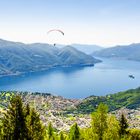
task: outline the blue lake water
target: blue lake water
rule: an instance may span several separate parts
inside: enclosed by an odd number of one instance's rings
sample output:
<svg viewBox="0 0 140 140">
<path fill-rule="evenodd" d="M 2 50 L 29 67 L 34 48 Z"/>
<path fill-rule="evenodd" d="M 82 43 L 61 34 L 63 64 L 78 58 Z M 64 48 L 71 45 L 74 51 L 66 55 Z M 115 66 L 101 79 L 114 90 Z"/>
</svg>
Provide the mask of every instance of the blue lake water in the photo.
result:
<svg viewBox="0 0 140 140">
<path fill-rule="evenodd" d="M 125 60 L 101 59 L 104 61 L 101 63 L 97 63 L 94 67 L 74 68 L 59 68 L 43 72 L 30 73 L 21 75 L 19 76 L 15 76 L 1 77 L 0 80 L 0 90 L 10 90 L 27 91 L 38 92 L 51 93 L 55 95 L 60 95 L 69 98 L 83 98 L 92 95 L 103 95 L 110 94 L 129 89 L 139 87 L 140 85 L 140 62 L 130 61 Z M 131 74 L 135 76 L 135 79 L 129 78 L 128 75 L 132 75 Z"/>
</svg>

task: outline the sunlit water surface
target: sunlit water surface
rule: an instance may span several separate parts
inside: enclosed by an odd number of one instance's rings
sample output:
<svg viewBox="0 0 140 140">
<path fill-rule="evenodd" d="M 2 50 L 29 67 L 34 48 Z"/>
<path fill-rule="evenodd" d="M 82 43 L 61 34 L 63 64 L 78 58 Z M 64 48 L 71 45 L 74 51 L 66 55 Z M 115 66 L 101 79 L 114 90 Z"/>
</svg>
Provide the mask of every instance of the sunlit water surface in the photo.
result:
<svg viewBox="0 0 140 140">
<path fill-rule="evenodd" d="M 13 76 L 3 77 L 0 78 L 0 90 L 8 90 L 27 91 L 38 92 L 51 93 L 55 95 L 60 95 L 69 98 L 83 98 L 92 95 L 104 95 L 112 93 L 114 93 L 125 90 L 138 87 L 140 86 L 140 62 L 130 61 L 124 60 L 106 59 L 100 58 L 104 62 L 96 64 L 94 67 L 74 68 L 59 68 L 43 72 L 29 73 L 17 76 Z M 134 75 L 136 79 L 129 78 L 128 74 L 129 75 Z"/>
</svg>

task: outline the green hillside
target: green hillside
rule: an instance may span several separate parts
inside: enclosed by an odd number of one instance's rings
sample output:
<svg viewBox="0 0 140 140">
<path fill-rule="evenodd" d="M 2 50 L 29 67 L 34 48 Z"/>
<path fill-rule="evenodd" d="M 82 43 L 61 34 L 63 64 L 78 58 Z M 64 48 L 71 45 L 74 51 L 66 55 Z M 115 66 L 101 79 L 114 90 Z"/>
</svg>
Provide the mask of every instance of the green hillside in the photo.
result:
<svg viewBox="0 0 140 140">
<path fill-rule="evenodd" d="M 128 90 L 123 92 L 115 93 L 117 94 L 112 94 L 104 96 L 91 96 L 85 99 L 79 104 L 77 105 L 77 109 L 72 111 L 75 111 L 75 113 L 89 113 L 93 112 L 97 108 L 98 104 L 102 102 L 103 103 L 107 105 L 108 105 L 109 109 L 109 111 L 113 111 L 118 109 L 124 107 L 131 109 L 135 109 L 139 107 L 140 107 L 140 86 L 139 88 Z"/>
<path fill-rule="evenodd" d="M 27 102 L 28 101 L 31 105 L 34 100 L 35 102 L 34 106 L 35 105 L 38 109 L 40 107 L 41 111 L 43 108 L 41 107 L 45 105 L 43 104 L 49 104 L 49 108 L 47 108 L 47 110 L 51 109 L 59 111 L 66 111 L 67 114 L 73 113 L 76 114 L 88 114 L 94 111 L 100 103 L 104 103 L 105 104 L 109 107 L 109 111 L 113 111 L 118 109 L 124 107 L 131 109 L 135 109 L 140 107 L 140 86 L 139 88 L 127 90 L 127 91 L 117 93 L 113 94 L 109 94 L 105 96 L 93 96 L 95 95 L 86 98 L 82 100 L 66 99 L 62 97 L 58 96 L 54 96 L 50 94 L 46 93 L 39 93 L 17 92 L 1 92 L 0 97 L 0 107 L 4 108 L 5 107 L 6 107 L 9 101 L 9 100 L 13 94 L 17 94 L 17 93 L 21 95 L 25 102 Z M 44 101 L 40 103 L 40 100 L 42 100 Z"/>
</svg>

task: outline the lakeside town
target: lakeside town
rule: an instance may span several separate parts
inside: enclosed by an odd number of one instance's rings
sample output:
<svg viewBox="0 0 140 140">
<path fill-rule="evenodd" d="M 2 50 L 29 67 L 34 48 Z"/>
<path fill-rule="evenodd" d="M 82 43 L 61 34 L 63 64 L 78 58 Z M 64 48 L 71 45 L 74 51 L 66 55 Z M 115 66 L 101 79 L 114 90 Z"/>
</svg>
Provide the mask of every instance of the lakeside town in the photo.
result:
<svg viewBox="0 0 140 140">
<path fill-rule="evenodd" d="M 67 99 L 60 96 L 54 96 L 50 94 L 46 93 L 47 94 L 35 93 L 18 93 L 18 92 L 15 94 L 20 94 L 22 97 L 24 104 L 28 104 L 33 108 L 35 108 L 40 115 L 40 118 L 45 126 L 46 126 L 51 122 L 54 128 L 58 130 L 58 131 L 65 130 L 63 131 L 68 131 L 72 125 L 76 122 L 80 128 L 82 128 L 89 127 L 91 123 L 91 115 L 89 114 L 82 114 L 68 113 L 68 110 L 74 109 L 76 110 L 78 103 L 79 105 L 82 101 L 82 99 Z M 134 109 L 120 108 L 122 109 L 120 109 L 110 112 L 110 114 L 114 114 L 119 120 L 119 116 L 123 113 L 126 117 L 128 121 L 130 129 L 131 128 L 140 128 L 140 108 Z M 0 102 L 0 109 L 1 115 L 5 110 L 6 112 L 6 106 L 7 106 L 10 99 L 14 94 L 12 93 L 4 92 L 6 93 L 1 93 Z"/>
</svg>

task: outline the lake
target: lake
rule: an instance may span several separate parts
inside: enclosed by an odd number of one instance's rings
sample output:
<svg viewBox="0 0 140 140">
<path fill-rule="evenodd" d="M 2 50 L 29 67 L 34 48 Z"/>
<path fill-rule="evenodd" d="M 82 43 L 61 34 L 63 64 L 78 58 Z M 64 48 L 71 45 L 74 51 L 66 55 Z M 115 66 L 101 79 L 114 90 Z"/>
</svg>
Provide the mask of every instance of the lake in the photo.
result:
<svg viewBox="0 0 140 140">
<path fill-rule="evenodd" d="M 103 95 L 110 94 L 129 89 L 139 87 L 140 85 L 140 62 L 131 61 L 123 60 L 108 59 L 100 58 L 104 62 L 96 64 L 94 67 L 66 68 L 59 68 L 50 70 L 43 72 L 29 73 L 17 76 L 13 76 L 3 77 L 0 78 L 0 90 L 4 90 L 5 91 L 10 90 L 25 91 L 51 93 L 55 95 L 59 95 L 63 96 L 67 98 L 83 98 L 87 97 L 91 95 Z M 128 74 L 129 75 L 132 75 L 131 74 L 135 76 L 135 79 L 129 78 Z"/>
</svg>

